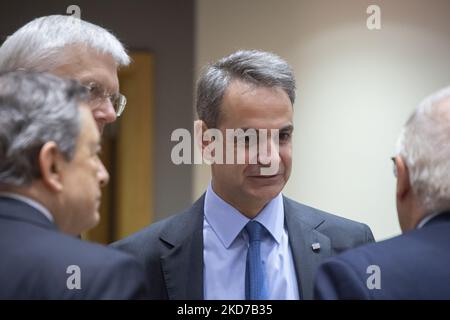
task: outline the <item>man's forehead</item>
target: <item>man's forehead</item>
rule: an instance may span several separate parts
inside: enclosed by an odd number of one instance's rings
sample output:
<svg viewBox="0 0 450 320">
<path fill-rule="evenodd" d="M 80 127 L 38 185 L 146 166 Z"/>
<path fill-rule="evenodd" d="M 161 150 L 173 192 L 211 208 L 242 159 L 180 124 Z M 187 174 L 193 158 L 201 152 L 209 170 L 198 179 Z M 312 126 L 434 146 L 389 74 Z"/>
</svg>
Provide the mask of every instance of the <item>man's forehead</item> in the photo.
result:
<svg viewBox="0 0 450 320">
<path fill-rule="evenodd" d="M 273 129 L 284 130 L 293 128 L 293 119 L 292 115 L 285 113 L 287 114 L 281 114 L 278 116 L 269 117 L 264 115 L 262 116 L 249 115 L 247 116 L 240 116 L 236 114 L 232 115 L 230 114 L 226 115 L 222 115 L 219 121 L 219 127 L 223 128 L 238 129 L 253 129 L 257 130 L 262 129 Z"/>
<path fill-rule="evenodd" d="M 109 54 L 100 53 L 96 50 L 83 45 L 69 45 L 63 49 L 65 54 L 65 63 L 53 71 L 56 74 L 75 79 L 85 84 L 92 82 L 97 83 L 115 92 L 118 88 L 117 64 L 111 55 Z"/>
<path fill-rule="evenodd" d="M 266 95 L 279 96 L 284 96 L 290 101 L 288 94 L 284 91 L 282 87 L 276 86 L 268 86 L 256 84 L 246 81 L 235 79 L 230 82 L 226 90 L 225 89 L 224 97 L 227 96 L 231 97 L 244 98 L 250 99 L 250 98 L 261 95 L 262 91 L 266 93 Z"/>
<path fill-rule="evenodd" d="M 86 72 L 81 73 L 77 76 L 73 78 L 77 80 L 84 85 L 88 85 L 94 83 L 106 89 L 111 92 L 116 92 L 118 89 L 118 81 L 116 81 L 110 77 L 110 76 L 103 73 L 99 70 L 101 72 L 95 72 L 95 70 L 86 70 Z"/>
<path fill-rule="evenodd" d="M 119 83 L 118 82 L 117 72 L 115 71 L 113 72 L 104 68 L 103 69 L 101 65 L 97 65 L 90 68 L 81 68 L 72 76 L 77 80 L 86 85 L 91 83 L 95 83 L 113 92 L 118 90 Z"/>
<path fill-rule="evenodd" d="M 244 84 L 243 87 L 239 85 L 231 88 L 227 95 L 224 97 L 219 116 L 219 124 L 232 128 L 278 129 L 281 129 L 287 126 L 292 126 L 293 118 L 293 110 L 292 105 L 286 93 L 280 88 L 274 88 L 256 87 Z"/>
</svg>

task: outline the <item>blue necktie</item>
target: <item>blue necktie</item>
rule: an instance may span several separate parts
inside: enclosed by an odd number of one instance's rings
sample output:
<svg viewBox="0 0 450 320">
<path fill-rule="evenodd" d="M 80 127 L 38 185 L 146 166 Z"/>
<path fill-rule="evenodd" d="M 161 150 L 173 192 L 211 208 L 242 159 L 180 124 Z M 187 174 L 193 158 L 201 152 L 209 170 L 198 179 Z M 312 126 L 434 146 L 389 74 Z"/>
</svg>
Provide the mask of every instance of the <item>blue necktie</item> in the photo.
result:
<svg viewBox="0 0 450 320">
<path fill-rule="evenodd" d="M 265 273 L 263 264 L 261 258 L 260 250 L 262 234 L 263 234 L 264 228 L 259 222 L 253 221 L 249 221 L 245 227 L 249 237 L 249 245 L 246 263 L 246 279 L 245 290 L 246 300 L 262 300 L 267 299 L 267 293 L 265 281 Z"/>
</svg>

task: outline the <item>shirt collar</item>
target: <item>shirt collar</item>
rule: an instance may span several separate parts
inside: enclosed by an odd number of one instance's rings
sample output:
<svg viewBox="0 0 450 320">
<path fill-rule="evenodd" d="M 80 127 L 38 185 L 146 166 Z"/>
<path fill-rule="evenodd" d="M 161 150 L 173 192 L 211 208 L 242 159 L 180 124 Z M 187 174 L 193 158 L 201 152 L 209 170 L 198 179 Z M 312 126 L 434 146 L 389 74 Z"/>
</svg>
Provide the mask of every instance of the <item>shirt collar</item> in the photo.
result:
<svg viewBox="0 0 450 320">
<path fill-rule="evenodd" d="M 2 197 L 11 198 L 25 203 L 37 210 L 45 216 L 50 222 L 54 222 L 53 216 L 52 215 L 49 210 L 36 201 L 28 197 L 14 193 L 8 192 L 0 192 L 0 197 Z"/>
<path fill-rule="evenodd" d="M 424 217 L 418 224 L 416 228 L 416 229 L 420 229 L 425 226 L 428 222 L 437 216 L 445 212 L 438 211 L 440 212 L 435 212 Z"/>
<path fill-rule="evenodd" d="M 210 182 L 205 197 L 205 218 L 224 246 L 225 248 L 229 248 L 245 226 L 250 220 L 235 208 L 226 202 L 215 193 Z M 267 204 L 261 211 L 254 220 L 259 222 L 266 228 L 277 243 L 281 243 L 281 239 L 284 227 L 284 207 L 281 192 Z"/>
</svg>

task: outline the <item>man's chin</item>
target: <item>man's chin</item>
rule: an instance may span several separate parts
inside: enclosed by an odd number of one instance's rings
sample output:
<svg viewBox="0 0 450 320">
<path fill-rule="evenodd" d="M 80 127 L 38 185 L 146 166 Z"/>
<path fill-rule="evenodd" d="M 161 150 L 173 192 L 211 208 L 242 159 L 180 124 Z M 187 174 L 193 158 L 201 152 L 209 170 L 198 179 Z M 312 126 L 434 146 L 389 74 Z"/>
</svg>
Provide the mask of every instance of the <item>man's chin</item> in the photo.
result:
<svg viewBox="0 0 450 320">
<path fill-rule="evenodd" d="M 265 186 L 254 187 L 250 189 L 248 193 L 252 196 L 252 198 L 256 199 L 260 201 L 268 202 L 277 196 L 282 190 L 284 185 L 263 185 Z"/>
<path fill-rule="evenodd" d="M 100 215 L 99 211 L 94 211 L 96 212 L 93 212 L 89 220 L 87 221 L 83 227 L 83 231 L 81 232 L 86 232 L 94 228 L 99 224 L 100 220 Z"/>
<path fill-rule="evenodd" d="M 93 222 L 93 227 L 97 226 L 100 222 L 100 215 L 99 211 L 96 211 L 94 215 Z"/>
</svg>

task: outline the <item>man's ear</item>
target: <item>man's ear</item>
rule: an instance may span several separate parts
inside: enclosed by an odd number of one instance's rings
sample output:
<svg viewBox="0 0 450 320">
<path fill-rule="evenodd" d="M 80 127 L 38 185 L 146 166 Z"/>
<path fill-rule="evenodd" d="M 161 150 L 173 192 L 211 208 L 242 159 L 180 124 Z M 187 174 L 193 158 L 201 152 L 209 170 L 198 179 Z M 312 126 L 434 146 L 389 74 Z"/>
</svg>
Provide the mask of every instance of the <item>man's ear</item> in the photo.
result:
<svg viewBox="0 0 450 320">
<path fill-rule="evenodd" d="M 55 142 L 51 141 L 44 144 L 40 151 L 39 156 L 39 165 L 43 184 L 53 191 L 59 192 L 63 189 L 62 176 L 61 171 L 64 159 L 59 151 L 57 146 Z"/>
<path fill-rule="evenodd" d="M 401 200 L 405 198 L 411 191 L 411 187 L 409 175 L 409 171 L 404 160 L 399 156 L 395 156 L 395 162 L 397 174 L 397 198 Z"/>
<path fill-rule="evenodd" d="M 203 150 L 212 142 L 207 140 L 205 142 L 203 139 L 204 132 L 208 130 L 208 128 L 205 122 L 201 120 L 198 120 L 194 121 L 194 130 L 195 142 L 197 146 L 203 155 Z"/>
</svg>

